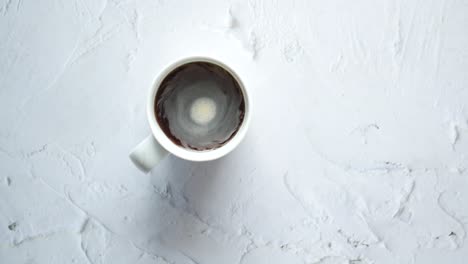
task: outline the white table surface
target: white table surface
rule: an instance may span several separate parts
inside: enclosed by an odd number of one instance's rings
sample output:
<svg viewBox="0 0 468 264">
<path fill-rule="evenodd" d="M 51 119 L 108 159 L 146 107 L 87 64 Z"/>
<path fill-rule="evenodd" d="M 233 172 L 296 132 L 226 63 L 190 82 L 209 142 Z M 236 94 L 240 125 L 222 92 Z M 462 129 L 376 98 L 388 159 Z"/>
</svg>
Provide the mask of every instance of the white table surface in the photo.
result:
<svg viewBox="0 0 468 264">
<path fill-rule="evenodd" d="M 80 0 L 70 1 L 1 0 L 0 8 L 0 263 L 139 263 L 213 264 L 330 263 L 439 263 L 468 264 L 468 3 L 460 0 L 406 1 L 269 1 L 265 0 L 237 1 L 111 1 Z M 128 152 L 150 133 L 145 114 L 146 94 L 158 72 L 174 60 L 193 55 L 211 56 L 227 63 L 244 79 L 253 99 L 253 120 L 245 140 L 235 151 L 221 160 L 205 163 L 193 163 L 169 156 L 148 175 L 141 174 L 128 159 Z"/>
</svg>

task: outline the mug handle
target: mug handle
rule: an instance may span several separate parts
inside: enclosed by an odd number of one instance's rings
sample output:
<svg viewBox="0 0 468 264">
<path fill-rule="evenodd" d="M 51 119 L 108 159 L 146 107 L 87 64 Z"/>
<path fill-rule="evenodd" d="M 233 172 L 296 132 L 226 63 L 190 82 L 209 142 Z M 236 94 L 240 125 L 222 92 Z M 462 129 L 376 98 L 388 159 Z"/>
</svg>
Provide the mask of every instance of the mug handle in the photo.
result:
<svg viewBox="0 0 468 264">
<path fill-rule="evenodd" d="M 149 136 L 137 145 L 131 152 L 129 156 L 135 165 L 143 172 L 147 173 L 161 161 L 165 157 L 168 155 L 168 151 L 163 148 L 156 140 L 153 135 L 149 135 Z"/>
</svg>

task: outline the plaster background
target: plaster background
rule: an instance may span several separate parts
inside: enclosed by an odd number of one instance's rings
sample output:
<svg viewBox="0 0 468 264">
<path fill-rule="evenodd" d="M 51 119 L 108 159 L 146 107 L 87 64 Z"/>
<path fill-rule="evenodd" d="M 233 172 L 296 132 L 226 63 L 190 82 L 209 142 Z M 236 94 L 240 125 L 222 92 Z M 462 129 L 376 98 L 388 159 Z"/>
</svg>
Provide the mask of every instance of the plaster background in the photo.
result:
<svg viewBox="0 0 468 264">
<path fill-rule="evenodd" d="M 0 263 L 174 263 L 179 264 L 340 263 L 467 263 L 468 187 L 468 33 L 468 2 L 459 0 L 409 1 L 340 1 L 183 1 L 96 1 L 92 0 L 54 1 L 1 0 L 0 9 Z M 128 160 L 128 152 L 150 132 L 144 112 L 147 92 L 158 72 L 174 60 L 193 55 L 211 56 L 227 63 L 244 79 L 253 99 L 253 119 L 245 141 L 227 157 L 209 163 L 192 163 L 169 156 L 149 175 L 142 175 Z"/>
</svg>

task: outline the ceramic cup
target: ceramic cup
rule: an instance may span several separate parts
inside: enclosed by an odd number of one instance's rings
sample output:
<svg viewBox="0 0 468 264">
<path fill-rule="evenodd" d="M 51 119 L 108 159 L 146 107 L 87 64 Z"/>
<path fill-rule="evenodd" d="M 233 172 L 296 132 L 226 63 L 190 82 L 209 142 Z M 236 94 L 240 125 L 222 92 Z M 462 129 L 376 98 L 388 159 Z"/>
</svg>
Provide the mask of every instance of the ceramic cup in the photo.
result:
<svg viewBox="0 0 468 264">
<path fill-rule="evenodd" d="M 227 154 L 235 148 L 242 140 L 246 134 L 251 116 L 251 107 L 249 97 L 246 89 L 240 77 L 229 67 L 220 61 L 206 57 L 190 57 L 178 61 L 165 68 L 157 77 L 150 91 L 147 101 L 147 117 L 152 133 L 134 148 L 130 154 L 130 158 L 139 169 L 146 173 L 154 167 L 165 157 L 169 154 L 171 154 L 183 159 L 193 161 L 207 161 L 217 159 Z M 220 147 L 212 149 L 199 151 L 183 147 L 173 142 L 163 131 L 158 123 L 154 109 L 156 99 L 156 95 L 164 79 L 174 70 L 179 67 L 192 62 L 205 62 L 214 64 L 226 70 L 235 80 L 238 84 L 241 90 L 245 105 L 244 117 L 234 136 Z"/>
</svg>

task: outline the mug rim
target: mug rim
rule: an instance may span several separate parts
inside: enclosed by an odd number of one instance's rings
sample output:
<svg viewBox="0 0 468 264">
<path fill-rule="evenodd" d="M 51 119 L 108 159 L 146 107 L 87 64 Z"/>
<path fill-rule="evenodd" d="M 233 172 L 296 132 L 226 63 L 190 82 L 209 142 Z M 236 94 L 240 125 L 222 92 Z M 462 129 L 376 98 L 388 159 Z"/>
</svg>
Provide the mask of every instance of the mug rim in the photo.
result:
<svg viewBox="0 0 468 264">
<path fill-rule="evenodd" d="M 169 152 L 178 157 L 186 160 L 195 161 L 207 161 L 217 159 L 227 154 L 237 147 L 245 136 L 250 120 L 250 99 L 246 88 L 241 79 L 233 69 L 222 62 L 212 58 L 203 56 L 193 56 L 180 59 L 163 68 L 160 74 L 158 74 L 154 81 L 150 91 L 147 103 L 147 117 L 153 135 L 160 145 Z M 235 135 L 222 146 L 214 149 L 198 151 L 182 147 L 174 143 L 161 129 L 156 119 L 156 115 L 154 111 L 154 106 L 157 92 L 159 89 L 162 82 L 167 76 L 169 74 L 178 67 L 193 62 L 205 62 L 212 63 L 226 70 L 236 81 L 240 86 L 245 105 L 245 111 L 243 120 Z"/>
</svg>

